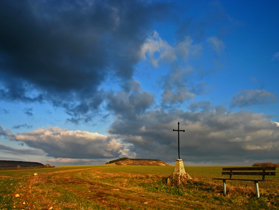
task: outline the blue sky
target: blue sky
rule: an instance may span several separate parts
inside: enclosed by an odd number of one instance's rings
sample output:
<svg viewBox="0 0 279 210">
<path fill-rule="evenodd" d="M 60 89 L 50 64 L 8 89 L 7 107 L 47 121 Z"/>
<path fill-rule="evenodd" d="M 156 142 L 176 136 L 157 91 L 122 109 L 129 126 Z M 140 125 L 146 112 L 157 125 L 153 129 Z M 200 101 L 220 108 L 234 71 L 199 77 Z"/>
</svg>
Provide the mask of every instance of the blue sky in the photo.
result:
<svg viewBox="0 0 279 210">
<path fill-rule="evenodd" d="M 177 127 L 177 121 L 186 132 L 181 134 L 181 157 L 186 165 L 250 165 L 256 162 L 278 162 L 279 155 L 279 121 L 278 102 L 279 86 L 277 81 L 279 77 L 279 28 L 278 1 L 140 1 L 31 1 L 4 1 L 0 3 L 0 25 L 2 29 L 0 39 L 0 159 L 37 161 L 54 165 L 101 164 L 118 157 L 155 158 L 173 164 L 177 156 L 177 134 L 171 130 Z"/>
</svg>

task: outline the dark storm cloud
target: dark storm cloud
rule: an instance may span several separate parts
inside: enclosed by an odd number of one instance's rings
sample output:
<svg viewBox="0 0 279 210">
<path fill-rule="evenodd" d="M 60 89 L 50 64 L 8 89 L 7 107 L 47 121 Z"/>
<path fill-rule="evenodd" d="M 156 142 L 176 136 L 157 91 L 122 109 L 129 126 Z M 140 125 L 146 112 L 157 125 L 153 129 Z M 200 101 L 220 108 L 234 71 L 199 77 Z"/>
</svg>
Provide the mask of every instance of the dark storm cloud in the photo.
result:
<svg viewBox="0 0 279 210">
<path fill-rule="evenodd" d="M 126 84 L 123 85 L 124 89 L 129 92 L 121 91 L 116 92 L 111 92 L 107 94 L 107 109 L 111 111 L 115 116 L 128 119 L 136 119 L 138 115 L 142 114 L 149 108 L 154 104 L 154 97 L 152 93 L 147 93 L 149 92 L 142 91 L 141 87 L 138 81 L 131 81 Z"/>
<path fill-rule="evenodd" d="M 14 125 L 12 128 L 14 129 L 27 128 L 29 128 L 27 129 L 34 127 L 31 125 L 29 125 L 25 123 L 25 124 Z"/>
<path fill-rule="evenodd" d="M 110 127 L 109 132 L 131 145 L 129 148 L 131 152 L 136 152 L 138 157 L 151 158 L 158 158 L 167 161 L 174 161 L 177 156 L 177 132 L 171 131 L 177 128 L 177 122 L 180 121 L 180 129 L 185 129 L 186 133 L 181 133 L 181 157 L 190 162 L 225 162 L 251 160 L 268 159 L 276 162 L 278 160 L 279 148 L 278 137 L 279 139 L 279 124 L 263 117 L 263 115 L 244 111 L 232 113 L 221 107 L 217 107 L 213 109 L 208 109 L 208 103 L 202 103 L 200 107 L 205 107 L 204 111 L 186 111 L 176 110 L 170 113 L 161 110 L 149 111 L 137 117 L 137 120 L 121 119 L 117 118 Z"/>
<path fill-rule="evenodd" d="M 56 106 L 64 107 L 73 120 L 88 119 L 87 115 L 92 115 L 92 110 L 97 109 L 103 100 L 102 93 L 98 88 L 101 83 L 109 74 L 126 81 L 132 78 L 134 66 L 139 60 L 139 50 L 146 37 L 146 33 L 153 22 L 164 18 L 169 12 L 170 5 L 156 2 L 150 3 L 142 1 L 69 1 L 64 0 L 58 1 L 33 1 L 19 0 L 17 1 L 0 1 L 0 25 L 1 29 L 0 38 L 0 81 L 4 87 L 0 91 L 1 99 L 6 100 L 29 102 L 39 101 L 37 102 L 49 101 Z"/>
<path fill-rule="evenodd" d="M 44 99 L 42 94 L 39 94 L 35 96 L 30 96 L 28 95 L 30 90 L 34 89 L 34 85 L 32 85 L 26 82 L 21 79 L 14 78 L 10 78 L 8 79 L 7 77 L 3 76 L 2 81 L 0 80 L 2 83 L 4 87 L 3 89 L 0 89 L 0 97 L 2 100 L 11 101 L 31 102 L 40 102 L 40 104 L 43 100 Z M 0 76 L 1 74 L 1 67 L 0 69 Z"/>
<path fill-rule="evenodd" d="M 233 99 L 231 103 L 232 106 L 237 106 L 242 107 L 254 105 L 268 105 L 272 103 L 276 103 L 277 101 L 277 96 L 265 90 L 244 90 L 242 91 L 233 97 Z"/>
</svg>

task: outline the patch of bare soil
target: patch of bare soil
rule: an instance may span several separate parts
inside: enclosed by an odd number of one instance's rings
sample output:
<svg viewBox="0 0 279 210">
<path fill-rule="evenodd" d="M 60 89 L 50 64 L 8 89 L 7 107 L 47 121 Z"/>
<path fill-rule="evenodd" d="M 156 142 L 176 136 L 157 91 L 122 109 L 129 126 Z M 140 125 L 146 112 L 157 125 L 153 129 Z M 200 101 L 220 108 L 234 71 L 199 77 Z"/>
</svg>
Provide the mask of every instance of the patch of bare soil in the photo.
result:
<svg viewBox="0 0 279 210">
<path fill-rule="evenodd" d="M 171 165 L 166 163 L 160 160 L 136 160 L 124 159 L 126 160 L 122 160 L 114 163 L 117 165 L 142 165 L 159 166 L 173 166 Z"/>
</svg>

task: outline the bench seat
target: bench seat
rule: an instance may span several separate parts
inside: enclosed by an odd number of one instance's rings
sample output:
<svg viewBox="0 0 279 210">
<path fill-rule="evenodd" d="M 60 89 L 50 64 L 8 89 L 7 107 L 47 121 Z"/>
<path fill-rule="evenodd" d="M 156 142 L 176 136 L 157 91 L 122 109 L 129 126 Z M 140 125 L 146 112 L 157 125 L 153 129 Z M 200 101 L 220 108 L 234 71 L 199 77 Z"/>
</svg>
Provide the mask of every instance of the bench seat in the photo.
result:
<svg viewBox="0 0 279 210">
<path fill-rule="evenodd" d="M 213 178 L 211 179 L 220 180 L 232 180 L 247 181 L 259 181 L 257 182 L 262 181 L 271 181 L 273 180 L 269 180 L 255 179 L 239 179 L 235 178 L 237 179 L 233 178 L 229 179 L 231 178 Z"/>
<path fill-rule="evenodd" d="M 271 180 L 266 180 L 265 177 L 265 176 L 276 175 L 276 167 L 229 167 L 231 168 L 225 167 L 227 168 L 223 168 L 222 175 L 230 175 L 230 177 L 228 178 L 220 177 L 222 178 L 213 178 L 211 179 L 218 180 L 223 180 L 223 192 L 225 196 L 226 194 L 226 180 L 230 180 L 247 181 L 254 181 L 256 189 L 256 194 L 257 198 L 260 198 L 260 195 L 258 182 L 262 181 L 273 181 Z M 238 175 L 236 176 L 247 175 L 261 175 L 262 177 L 262 179 L 258 179 L 236 178 L 232 178 L 232 175 Z"/>
</svg>

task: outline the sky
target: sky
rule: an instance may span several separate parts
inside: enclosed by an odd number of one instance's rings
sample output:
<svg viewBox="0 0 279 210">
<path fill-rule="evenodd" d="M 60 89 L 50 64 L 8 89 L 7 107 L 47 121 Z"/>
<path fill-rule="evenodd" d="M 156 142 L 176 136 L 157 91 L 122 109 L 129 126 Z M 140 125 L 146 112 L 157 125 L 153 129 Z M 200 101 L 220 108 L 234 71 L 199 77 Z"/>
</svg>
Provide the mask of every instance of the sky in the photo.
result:
<svg viewBox="0 0 279 210">
<path fill-rule="evenodd" d="M 11 160 L 34 161 L 57 166 L 69 165 L 102 164 L 121 157 L 157 159 L 173 164 L 178 157 L 177 128 L 177 122 L 185 132 L 180 132 L 180 155 L 185 165 L 194 166 L 249 166 L 257 162 L 279 162 L 279 82 L 279 1 L 275 0 L 264 1 L 260 0 L 221 0 L 217 1 L 203 0 L 192 1 L 120 0 L 13 0 L 0 2 L 0 160 Z"/>
</svg>

